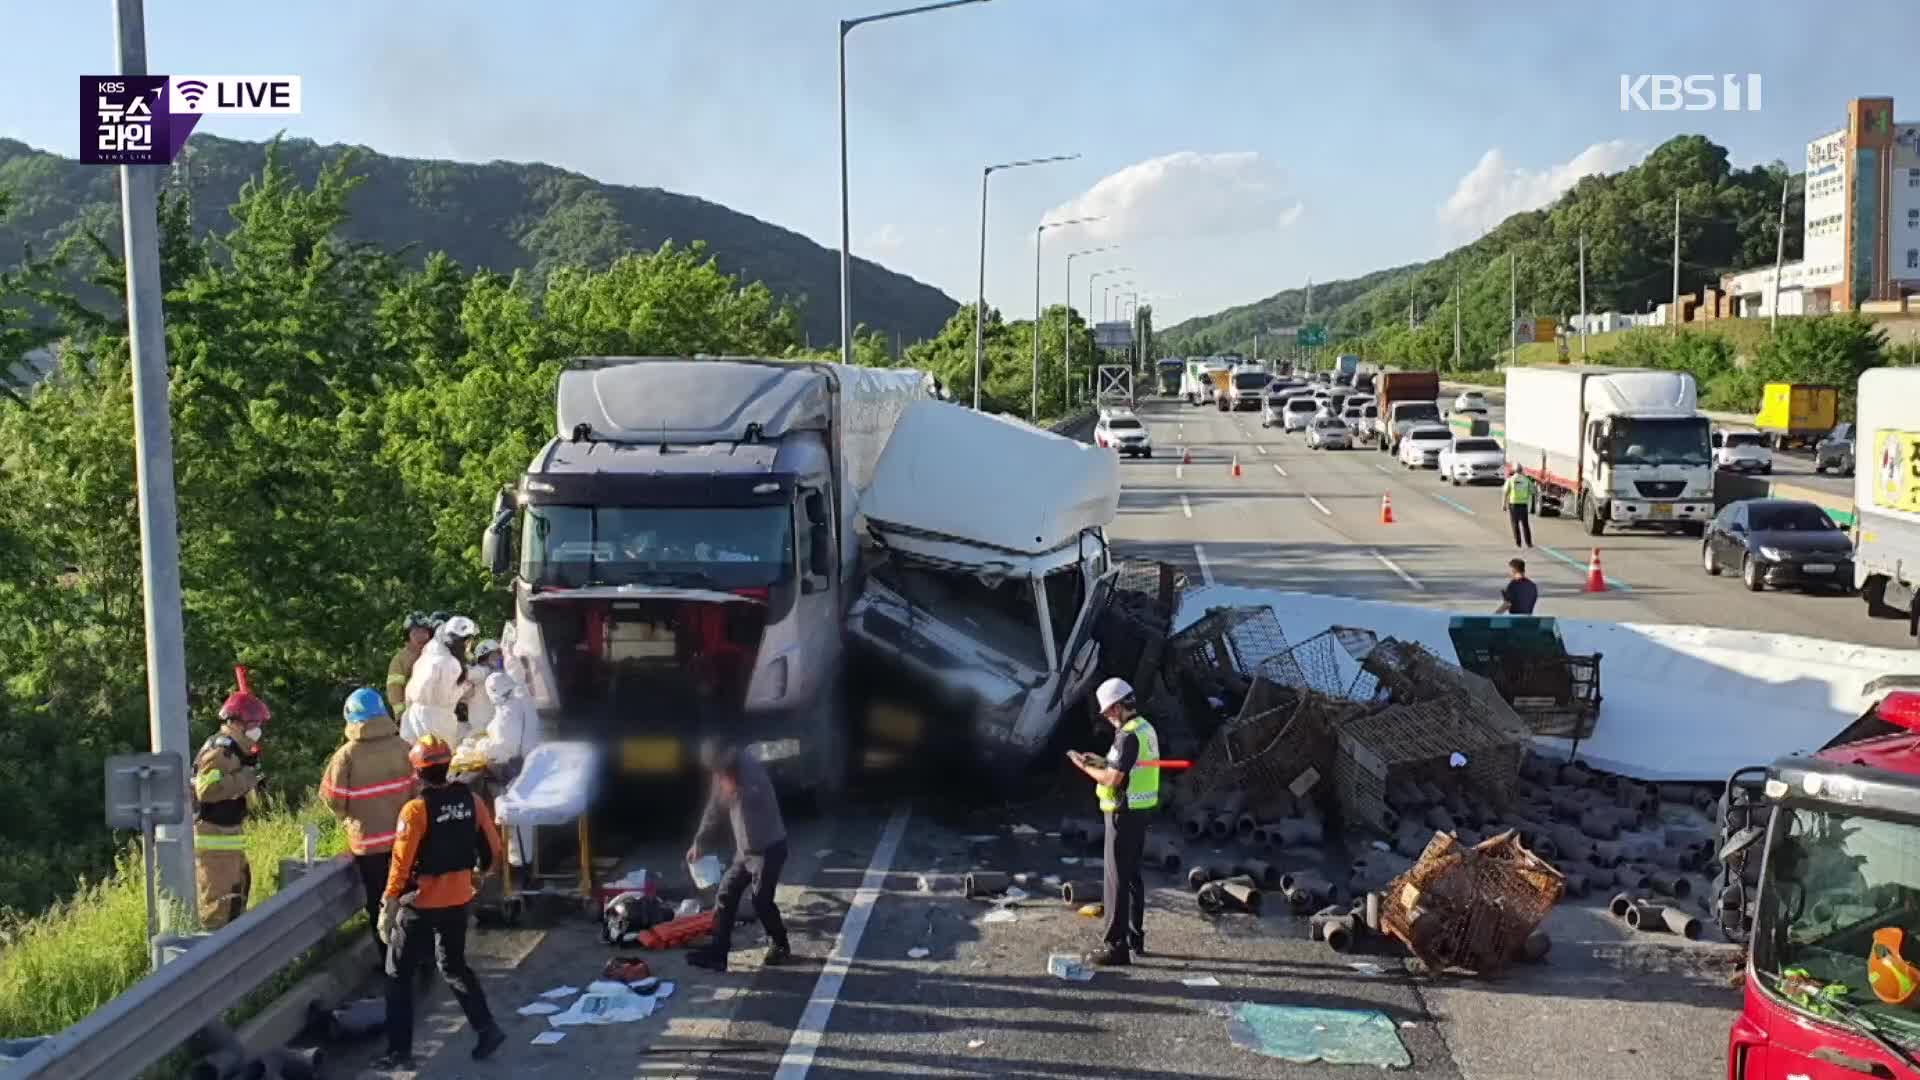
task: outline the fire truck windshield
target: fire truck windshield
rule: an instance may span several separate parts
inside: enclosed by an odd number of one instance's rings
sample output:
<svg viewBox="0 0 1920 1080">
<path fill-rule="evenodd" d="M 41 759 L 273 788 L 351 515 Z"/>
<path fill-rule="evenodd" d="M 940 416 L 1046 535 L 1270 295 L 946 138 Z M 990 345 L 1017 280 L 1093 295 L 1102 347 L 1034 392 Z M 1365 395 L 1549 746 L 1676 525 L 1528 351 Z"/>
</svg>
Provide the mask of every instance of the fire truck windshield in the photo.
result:
<svg viewBox="0 0 1920 1080">
<path fill-rule="evenodd" d="M 1770 977 L 1761 981 L 1786 1003 L 1818 1017 L 1832 1010 L 1816 995 L 1782 990 L 1818 985 L 1844 1009 L 1863 1013 L 1905 1045 L 1920 1048 L 1920 986 L 1903 1006 L 1883 1002 L 1869 981 L 1869 959 L 1877 931 L 1890 928 L 1901 931 L 1904 957 L 1920 965 L 1920 824 L 1829 810 L 1782 807 L 1767 851 L 1752 944 L 1755 969 Z M 1904 974 L 1890 975 L 1890 985 L 1897 987 Z"/>
</svg>

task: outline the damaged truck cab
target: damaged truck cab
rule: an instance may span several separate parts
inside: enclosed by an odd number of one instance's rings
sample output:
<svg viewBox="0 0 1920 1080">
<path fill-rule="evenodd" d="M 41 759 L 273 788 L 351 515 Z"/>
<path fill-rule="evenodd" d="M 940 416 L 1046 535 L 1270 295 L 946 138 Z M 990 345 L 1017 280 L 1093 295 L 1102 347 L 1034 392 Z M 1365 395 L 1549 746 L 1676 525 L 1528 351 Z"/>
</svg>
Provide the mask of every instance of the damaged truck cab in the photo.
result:
<svg viewBox="0 0 1920 1080">
<path fill-rule="evenodd" d="M 557 432 L 514 487 L 501 493 L 483 540 L 483 558 L 497 575 L 512 578 L 514 652 L 536 706 L 558 731 L 605 744 L 614 767 L 627 774 L 678 774 L 692 768 L 694 737 L 714 731 L 745 741 L 787 787 L 832 794 L 845 784 L 850 743 L 842 700 L 843 621 L 858 584 L 857 501 L 902 410 L 930 394 L 922 374 L 770 360 L 596 358 L 561 373 L 557 393 Z"/>
</svg>

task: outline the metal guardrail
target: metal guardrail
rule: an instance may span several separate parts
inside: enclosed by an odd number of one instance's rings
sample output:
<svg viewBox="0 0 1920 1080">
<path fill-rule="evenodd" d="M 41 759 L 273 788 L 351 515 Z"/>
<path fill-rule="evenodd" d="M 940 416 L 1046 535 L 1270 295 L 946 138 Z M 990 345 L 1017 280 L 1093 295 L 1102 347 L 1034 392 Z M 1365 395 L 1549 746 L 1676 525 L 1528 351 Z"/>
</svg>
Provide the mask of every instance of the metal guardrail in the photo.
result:
<svg viewBox="0 0 1920 1080">
<path fill-rule="evenodd" d="M 124 1080 L 157 1063 L 325 938 L 363 907 L 363 887 L 350 859 L 343 857 L 316 866 L 239 919 L 197 943 L 183 954 L 1 1072 L 10 1080 Z"/>
</svg>

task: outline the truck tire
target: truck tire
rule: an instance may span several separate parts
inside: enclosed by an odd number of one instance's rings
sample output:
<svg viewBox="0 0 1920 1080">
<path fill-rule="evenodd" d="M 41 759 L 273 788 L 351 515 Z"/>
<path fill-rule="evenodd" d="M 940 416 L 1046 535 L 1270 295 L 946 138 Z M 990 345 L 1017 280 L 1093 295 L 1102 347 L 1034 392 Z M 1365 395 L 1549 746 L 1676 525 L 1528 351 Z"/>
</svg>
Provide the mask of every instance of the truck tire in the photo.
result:
<svg viewBox="0 0 1920 1080">
<path fill-rule="evenodd" d="M 1580 497 L 1578 507 L 1585 531 L 1592 536 L 1599 536 L 1604 534 L 1607 520 L 1601 515 L 1598 502 L 1584 493 Z"/>
</svg>

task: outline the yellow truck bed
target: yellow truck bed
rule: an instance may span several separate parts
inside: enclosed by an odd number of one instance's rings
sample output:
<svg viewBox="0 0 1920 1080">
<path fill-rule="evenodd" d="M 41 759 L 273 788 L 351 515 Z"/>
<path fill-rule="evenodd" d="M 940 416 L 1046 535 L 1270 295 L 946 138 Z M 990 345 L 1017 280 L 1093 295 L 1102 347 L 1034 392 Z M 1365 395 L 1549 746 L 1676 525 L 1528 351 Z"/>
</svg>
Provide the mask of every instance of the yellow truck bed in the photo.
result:
<svg viewBox="0 0 1920 1080">
<path fill-rule="evenodd" d="M 1838 420 L 1838 389 L 1832 386 L 1804 384 L 1770 383 L 1764 389 L 1762 406 L 1755 420 L 1755 426 L 1761 431 L 1773 433 L 1794 441 L 1807 441 L 1824 435 L 1834 427 Z"/>
</svg>

